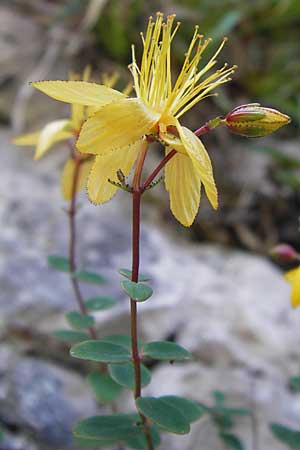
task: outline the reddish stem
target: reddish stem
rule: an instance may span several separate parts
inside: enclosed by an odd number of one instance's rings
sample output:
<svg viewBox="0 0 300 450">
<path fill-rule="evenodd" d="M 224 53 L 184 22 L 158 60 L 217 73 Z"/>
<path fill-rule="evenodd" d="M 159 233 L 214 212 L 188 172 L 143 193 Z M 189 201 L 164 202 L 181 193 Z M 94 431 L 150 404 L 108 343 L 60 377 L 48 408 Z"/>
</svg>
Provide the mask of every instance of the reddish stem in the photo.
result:
<svg viewBox="0 0 300 450">
<path fill-rule="evenodd" d="M 194 130 L 194 134 L 197 136 L 200 136 L 212 130 L 213 128 L 209 124 L 209 122 L 206 122 L 205 124 L 195 131 Z"/>
<path fill-rule="evenodd" d="M 75 275 L 77 269 L 76 260 L 76 212 L 77 188 L 81 167 L 82 161 L 79 157 L 74 159 L 75 164 L 72 187 L 71 199 L 70 208 L 68 212 L 69 218 L 70 233 L 69 244 L 69 252 L 70 270 L 71 272 L 70 277 L 76 300 L 81 313 L 84 315 L 87 315 L 87 311 L 82 294 L 81 293 L 78 281 Z M 96 333 L 94 327 L 90 327 L 88 330 L 90 335 L 92 339 L 97 339 Z"/>
<path fill-rule="evenodd" d="M 142 191 L 145 191 L 149 186 L 158 174 L 167 163 L 177 152 L 177 151 L 173 149 L 172 151 L 165 156 L 154 170 L 149 176 L 144 183 L 142 187 L 141 186 Z"/>
</svg>

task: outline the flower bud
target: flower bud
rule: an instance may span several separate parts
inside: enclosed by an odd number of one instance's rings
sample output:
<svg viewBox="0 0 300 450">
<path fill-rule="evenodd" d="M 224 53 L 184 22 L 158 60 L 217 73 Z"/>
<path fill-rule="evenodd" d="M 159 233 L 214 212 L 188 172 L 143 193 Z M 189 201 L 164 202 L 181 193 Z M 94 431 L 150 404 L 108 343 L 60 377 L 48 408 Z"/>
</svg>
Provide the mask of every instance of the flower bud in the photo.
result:
<svg viewBox="0 0 300 450">
<path fill-rule="evenodd" d="M 287 244 L 280 244 L 271 249 L 270 253 L 273 258 L 275 258 L 280 261 L 285 262 L 289 262 L 294 261 L 294 260 L 299 258 L 299 255 L 291 245 Z"/>
<path fill-rule="evenodd" d="M 269 134 L 286 125 L 291 121 L 290 117 L 274 109 L 263 107 L 258 103 L 254 103 L 250 104 L 242 105 L 234 109 L 229 113 L 228 113 L 223 122 L 231 132 L 248 137 L 262 137 Z"/>
</svg>

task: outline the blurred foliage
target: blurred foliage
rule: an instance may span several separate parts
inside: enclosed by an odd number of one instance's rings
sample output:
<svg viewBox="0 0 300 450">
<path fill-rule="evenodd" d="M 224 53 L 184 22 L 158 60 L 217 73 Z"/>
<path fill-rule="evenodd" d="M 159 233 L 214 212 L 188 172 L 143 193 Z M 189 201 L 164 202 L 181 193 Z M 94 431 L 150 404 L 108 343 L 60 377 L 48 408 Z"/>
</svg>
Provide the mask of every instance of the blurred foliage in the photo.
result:
<svg viewBox="0 0 300 450">
<path fill-rule="evenodd" d="M 214 400 L 214 406 L 209 406 L 202 404 L 201 405 L 208 415 L 209 415 L 212 422 L 217 429 L 218 435 L 225 448 L 233 450 L 244 450 L 244 446 L 242 441 L 240 439 L 235 433 L 234 428 L 236 419 L 240 417 L 247 416 L 251 416 L 251 411 L 245 408 L 241 408 L 229 407 L 226 403 L 226 396 L 224 392 L 220 391 L 213 391 L 212 396 Z"/>
<path fill-rule="evenodd" d="M 272 158 L 274 163 L 272 167 L 271 173 L 271 177 L 279 184 L 287 186 L 291 189 L 296 192 L 300 189 L 300 159 L 293 156 L 288 155 L 285 151 L 274 148 L 270 146 L 252 146 L 251 149 L 260 153 L 264 153 L 270 155 Z"/>
<path fill-rule="evenodd" d="M 137 41 L 138 32 L 145 28 L 145 23 L 149 15 L 160 9 L 167 13 L 176 12 L 179 19 L 183 22 L 181 32 L 178 36 L 175 45 L 175 53 L 179 56 L 190 38 L 193 25 L 199 24 L 201 33 L 218 41 L 226 34 L 231 38 L 224 56 L 230 64 L 235 63 L 239 65 L 239 69 L 235 79 L 235 96 L 255 100 L 269 106 L 273 106 L 291 115 L 295 120 L 300 113 L 300 57 L 300 0 L 254 0 L 250 2 L 242 2 L 238 0 L 186 0 L 178 2 L 164 2 L 160 1 L 146 2 L 142 0 L 111 0 L 106 3 L 94 30 L 98 45 L 111 57 L 121 63 L 128 63 L 130 56 L 130 44 Z"/>
</svg>

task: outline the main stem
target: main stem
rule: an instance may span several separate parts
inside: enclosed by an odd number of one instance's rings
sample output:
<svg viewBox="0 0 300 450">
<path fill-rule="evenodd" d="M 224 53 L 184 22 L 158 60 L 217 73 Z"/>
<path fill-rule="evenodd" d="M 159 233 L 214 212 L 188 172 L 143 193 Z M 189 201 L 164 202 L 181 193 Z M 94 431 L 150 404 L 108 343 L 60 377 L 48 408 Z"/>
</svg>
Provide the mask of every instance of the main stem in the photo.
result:
<svg viewBox="0 0 300 450">
<path fill-rule="evenodd" d="M 87 311 L 79 285 L 77 278 L 74 276 L 77 270 L 76 257 L 76 211 L 77 189 L 82 162 L 81 158 L 75 158 L 75 166 L 73 176 L 71 199 L 70 208 L 68 212 L 69 220 L 70 233 L 69 238 L 69 251 L 70 271 L 71 273 L 70 278 L 73 289 L 78 306 L 80 311 L 83 315 L 87 315 Z M 92 326 L 88 330 L 91 338 L 95 339 L 97 338 L 95 330 Z"/>
<path fill-rule="evenodd" d="M 141 184 L 141 177 L 143 166 L 147 152 L 148 145 L 146 142 L 139 155 L 133 180 L 132 201 L 132 275 L 131 280 L 138 283 L 139 275 L 140 245 L 140 222 L 141 198 L 143 191 Z M 141 396 L 141 361 L 138 346 L 138 327 L 137 306 L 137 302 L 131 298 L 130 301 L 131 323 L 131 341 L 132 355 L 135 377 L 135 383 L 134 396 L 136 400 Z M 140 414 L 144 429 L 145 436 L 147 443 L 148 450 L 154 450 L 150 429 L 145 416 Z"/>
</svg>

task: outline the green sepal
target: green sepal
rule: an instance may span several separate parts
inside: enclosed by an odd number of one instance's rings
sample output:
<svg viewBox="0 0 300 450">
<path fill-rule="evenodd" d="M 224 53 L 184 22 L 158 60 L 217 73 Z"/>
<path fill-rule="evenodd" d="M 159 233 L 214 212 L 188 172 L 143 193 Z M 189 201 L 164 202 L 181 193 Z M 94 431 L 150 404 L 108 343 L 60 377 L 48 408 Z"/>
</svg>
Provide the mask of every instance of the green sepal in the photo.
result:
<svg viewBox="0 0 300 450">
<path fill-rule="evenodd" d="M 129 439 L 139 434 L 140 428 L 138 424 L 139 418 L 137 415 L 127 414 L 115 414 L 111 415 L 95 416 L 83 420 L 76 424 L 73 430 L 74 437 L 80 438 L 107 441 L 111 441 L 112 435 L 116 441 Z"/>
<path fill-rule="evenodd" d="M 94 297 L 90 298 L 85 301 L 85 305 L 88 311 L 99 311 L 108 309 L 114 307 L 117 303 L 116 299 L 112 297 L 108 296 L 100 296 L 98 297 Z"/>
<path fill-rule="evenodd" d="M 84 329 L 92 327 L 94 325 L 95 321 L 94 317 L 90 315 L 81 314 L 80 312 L 76 311 L 71 311 L 67 313 L 66 314 L 66 318 L 69 324 L 72 328 L 79 329 Z"/>
<path fill-rule="evenodd" d="M 64 272 L 69 272 L 71 271 L 70 267 L 70 263 L 69 259 L 58 255 L 49 255 L 47 259 L 48 259 L 48 263 L 53 269 Z"/>
<path fill-rule="evenodd" d="M 158 360 L 167 360 L 171 361 L 180 360 L 188 360 L 192 358 L 192 354 L 182 347 L 175 343 L 167 341 L 156 341 L 145 344 L 143 347 L 142 352 L 143 356 Z"/>
<path fill-rule="evenodd" d="M 136 283 L 132 281 L 128 280 L 126 280 L 121 282 L 121 287 L 130 298 L 138 302 L 143 302 L 145 301 L 152 296 L 153 292 L 152 288 L 140 282 Z"/>
<path fill-rule="evenodd" d="M 79 271 L 74 274 L 74 275 L 79 281 L 88 283 L 101 285 L 105 283 L 106 282 L 105 278 L 101 275 L 93 272 L 87 271 Z"/>
<path fill-rule="evenodd" d="M 131 281 L 132 279 L 132 271 L 128 269 L 124 268 L 119 268 L 121 269 L 118 269 L 119 274 L 120 274 L 125 277 Z M 139 282 L 146 282 L 150 280 L 149 276 L 145 275 L 140 273 L 138 279 Z"/>
<path fill-rule="evenodd" d="M 90 340 L 77 344 L 71 348 L 70 352 L 71 356 L 81 359 L 94 361 L 98 362 L 113 363 L 117 363 L 126 362 L 131 360 L 131 356 L 128 350 L 121 346 L 100 340 Z"/>
<path fill-rule="evenodd" d="M 89 335 L 83 332 L 76 331 L 70 330 L 66 330 L 60 329 L 62 330 L 57 330 L 52 333 L 52 336 L 64 342 L 68 343 L 73 344 L 88 340 L 90 338 Z"/>
<path fill-rule="evenodd" d="M 135 388 L 135 374 L 134 367 L 132 362 L 120 364 L 108 364 L 108 370 L 111 377 L 114 381 L 123 387 L 128 388 L 134 390 Z M 141 386 L 143 387 L 149 384 L 151 380 L 151 372 L 141 363 Z"/>
<path fill-rule="evenodd" d="M 120 394 L 123 388 L 113 380 L 108 374 L 94 371 L 88 375 L 88 381 L 95 396 L 98 402 L 103 403 L 109 403 L 115 400 Z"/>
</svg>

